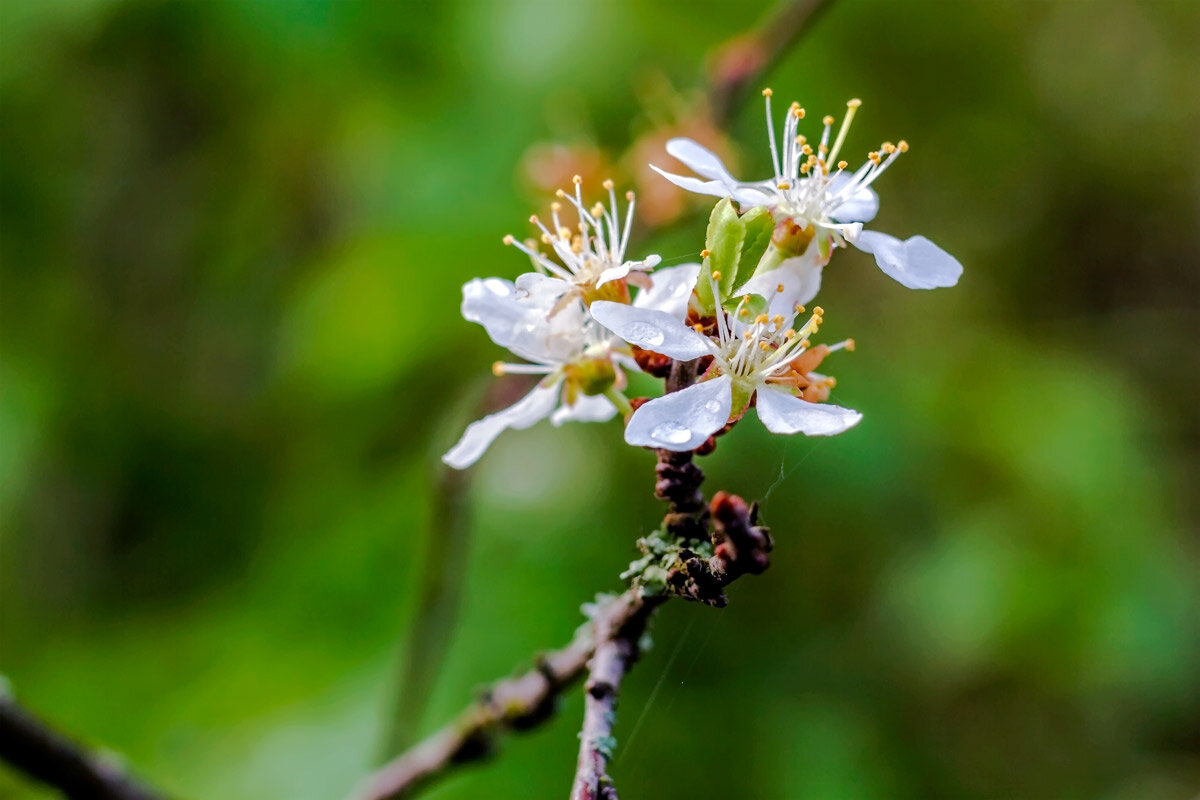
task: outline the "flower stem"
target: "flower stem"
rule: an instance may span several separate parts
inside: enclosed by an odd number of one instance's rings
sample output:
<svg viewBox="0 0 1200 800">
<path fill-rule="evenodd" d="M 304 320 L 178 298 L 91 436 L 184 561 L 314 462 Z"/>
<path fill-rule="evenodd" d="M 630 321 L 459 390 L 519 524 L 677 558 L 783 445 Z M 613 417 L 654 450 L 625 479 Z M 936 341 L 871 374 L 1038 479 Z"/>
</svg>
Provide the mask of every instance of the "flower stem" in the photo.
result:
<svg viewBox="0 0 1200 800">
<path fill-rule="evenodd" d="M 614 404 L 621 413 L 627 423 L 633 412 L 632 406 L 627 398 L 619 391 L 614 387 L 610 386 L 604 393 L 607 398 Z"/>
</svg>

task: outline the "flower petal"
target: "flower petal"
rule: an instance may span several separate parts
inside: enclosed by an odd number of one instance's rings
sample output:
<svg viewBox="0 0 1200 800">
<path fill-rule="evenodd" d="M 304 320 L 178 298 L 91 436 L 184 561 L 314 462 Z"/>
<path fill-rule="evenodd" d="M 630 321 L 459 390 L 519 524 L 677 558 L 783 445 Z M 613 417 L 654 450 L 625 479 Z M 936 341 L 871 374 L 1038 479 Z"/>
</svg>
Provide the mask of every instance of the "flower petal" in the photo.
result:
<svg viewBox="0 0 1200 800">
<path fill-rule="evenodd" d="M 626 277 L 631 270 L 631 262 L 624 262 L 626 263 L 605 269 L 601 272 L 595 284 L 597 288 L 611 281 Z"/>
<path fill-rule="evenodd" d="M 755 183 L 736 183 L 728 195 L 739 204 L 744 212 L 755 206 L 766 206 L 773 207 L 780 202 L 781 197 L 773 181 L 766 181 Z"/>
<path fill-rule="evenodd" d="M 856 222 L 863 223 L 871 221 L 879 211 L 879 199 L 877 193 L 869 187 L 861 187 L 849 195 L 830 211 L 830 217 L 837 222 Z M 851 179 L 849 175 L 841 173 L 831 180 L 827 196 L 837 195 L 844 190 Z"/>
<path fill-rule="evenodd" d="M 782 434 L 792 434 L 800 432 L 810 436 L 826 436 L 838 434 L 856 425 L 863 418 L 859 412 L 829 404 L 807 402 L 783 390 L 763 386 L 757 393 L 756 409 L 760 420 L 770 432 Z"/>
<path fill-rule="evenodd" d="M 657 398 L 640 406 L 631 417 L 625 431 L 625 441 L 632 445 L 660 448 L 679 452 L 692 450 L 704 443 L 708 437 L 724 426 L 728 420 L 732 403 L 732 380 L 726 375 Z"/>
<path fill-rule="evenodd" d="M 706 178 L 728 184 L 735 181 L 718 156 L 692 139 L 686 138 L 673 138 L 667 142 L 665 148 L 668 154 L 672 156 L 690 168 L 699 175 Z"/>
<path fill-rule="evenodd" d="M 656 270 L 651 277 L 652 284 L 650 288 L 639 292 L 633 302 L 634 307 L 660 310 L 682 321 L 686 315 L 689 299 L 696 283 L 701 266 L 700 264 L 684 264 Z"/>
<path fill-rule="evenodd" d="M 596 396 L 580 396 L 572 406 L 563 405 L 556 409 L 550 416 L 550 420 L 553 425 L 559 426 L 568 421 L 587 422 L 604 422 L 616 415 L 617 410 L 611 401 L 601 395 Z"/>
<path fill-rule="evenodd" d="M 470 424 L 457 444 L 442 457 L 443 462 L 456 469 L 463 469 L 475 463 L 500 433 L 507 429 L 524 429 L 530 427 L 550 414 L 558 402 L 561 380 L 545 387 L 540 384 L 514 405 L 485 417 Z"/>
<path fill-rule="evenodd" d="M 789 321 L 795 316 L 795 305 L 808 305 L 815 297 L 821 287 L 822 269 L 811 256 L 807 254 L 784 260 L 777 269 L 755 275 L 738 290 L 737 295 L 758 294 L 768 299 L 770 316 L 781 315 Z M 816 247 L 809 248 L 816 254 Z"/>
<path fill-rule="evenodd" d="M 679 360 L 690 360 L 713 353 L 713 348 L 708 338 L 688 327 L 676 316 L 656 309 L 642 308 L 609 301 L 594 301 L 590 307 L 593 318 L 626 341 L 644 349 L 663 354 Z"/>
<path fill-rule="evenodd" d="M 730 195 L 730 190 L 725 183 L 718 181 L 703 181 L 693 177 L 681 176 L 666 172 L 654 165 L 648 165 L 654 170 L 677 186 L 687 191 L 704 195 L 719 197 L 725 197 Z"/>
<path fill-rule="evenodd" d="M 560 361 L 582 346 L 581 326 L 586 318 L 582 306 L 564 309 L 550 319 L 546 319 L 561 293 L 559 284 L 568 286 L 565 282 L 532 273 L 517 279 L 520 285 L 533 278 L 532 289 L 497 278 L 474 279 L 463 286 L 462 314 L 465 319 L 482 325 L 492 340 L 523 358 L 537 362 Z"/>
<path fill-rule="evenodd" d="M 890 235 L 874 231 L 864 231 L 852 243 L 861 250 L 873 254 L 881 270 L 906 287 L 914 289 L 928 289 L 955 286 L 964 269 L 957 260 L 923 236 L 915 236 L 903 241 Z"/>
</svg>

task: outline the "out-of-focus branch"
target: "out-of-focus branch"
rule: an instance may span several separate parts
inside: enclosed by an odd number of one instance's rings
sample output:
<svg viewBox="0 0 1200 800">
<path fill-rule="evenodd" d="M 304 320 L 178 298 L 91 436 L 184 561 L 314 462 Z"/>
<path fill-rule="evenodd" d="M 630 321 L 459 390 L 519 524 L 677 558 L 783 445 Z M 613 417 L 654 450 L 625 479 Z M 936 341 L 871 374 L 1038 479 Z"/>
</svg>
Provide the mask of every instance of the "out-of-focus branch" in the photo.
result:
<svg viewBox="0 0 1200 800">
<path fill-rule="evenodd" d="M 131 778 L 114 758 L 91 752 L 52 728 L 16 703 L 12 696 L 0 695 L 0 759 L 31 778 L 59 790 L 68 798 L 83 800 L 160 800 L 165 796 Z"/>
<path fill-rule="evenodd" d="M 427 699 L 444 658 L 455 627 L 462 593 L 463 569 L 470 534 L 468 507 L 465 496 L 469 478 L 461 471 L 443 467 L 439 471 L 433 494 L 432 522 L 412 623 L 405 637 L 393 714 L 385 739 L 381 762 L 410 745 L 423 716 Z"/>
<path fill-rule="evenodd" d="M 732 38 L 716 49 L 709 62 L 708 75 L 708 97 L 714 121 L 720 126 L 726 126 L 745 97 L 746 92 L 755 87 L 762 78 L 817 20 L 831 4 L 833 0 L 786 0 L 771 11 L 753 31 Z"/>
</svg>

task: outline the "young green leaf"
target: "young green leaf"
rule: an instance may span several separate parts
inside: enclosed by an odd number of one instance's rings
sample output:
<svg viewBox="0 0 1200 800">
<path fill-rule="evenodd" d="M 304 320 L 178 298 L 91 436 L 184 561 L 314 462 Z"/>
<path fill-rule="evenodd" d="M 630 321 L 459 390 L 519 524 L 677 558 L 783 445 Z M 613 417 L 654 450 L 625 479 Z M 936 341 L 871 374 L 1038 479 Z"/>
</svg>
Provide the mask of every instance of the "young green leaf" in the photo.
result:
<svg viewBox="0 0 1200 800">
<path fill-rule="evenodd" d="M 747 282 L 756 272 L 760 262 L 770 244 L 775 222 L 769 209 L 759 206 L 750 210 L 740 218 L 745 230 L 745 237 L 736 274 L 730 285 L 730 293 L 734 292 Z"/>
</svg>

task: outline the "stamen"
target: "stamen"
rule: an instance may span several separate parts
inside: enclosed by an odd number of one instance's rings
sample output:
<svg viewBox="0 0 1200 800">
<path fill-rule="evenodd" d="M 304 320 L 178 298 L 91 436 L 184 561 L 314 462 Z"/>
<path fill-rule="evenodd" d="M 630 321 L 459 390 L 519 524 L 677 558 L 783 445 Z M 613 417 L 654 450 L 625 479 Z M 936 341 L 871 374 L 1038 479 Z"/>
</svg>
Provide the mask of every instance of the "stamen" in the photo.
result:
<svg viewBox="0 0 1200 800">
<path fill-rule="evenodd" d="M 836 139 L 831 149 L 829 157 L 830 160 L 835 159 L 847 135 L 856 112 L 861 105 L 861 100 L 856 98 L 847 102 L 847 110 Z"/>
<path fill-rule="evenodd" d="M 763 89 L 763 95 L 765 99 L 765 110 L 770 150 L 774 169 L 777 176 L 782 175 L 780 162 L 773 123 L 771 103 L 772 92 L 769 88 Z"/>
</svg>

